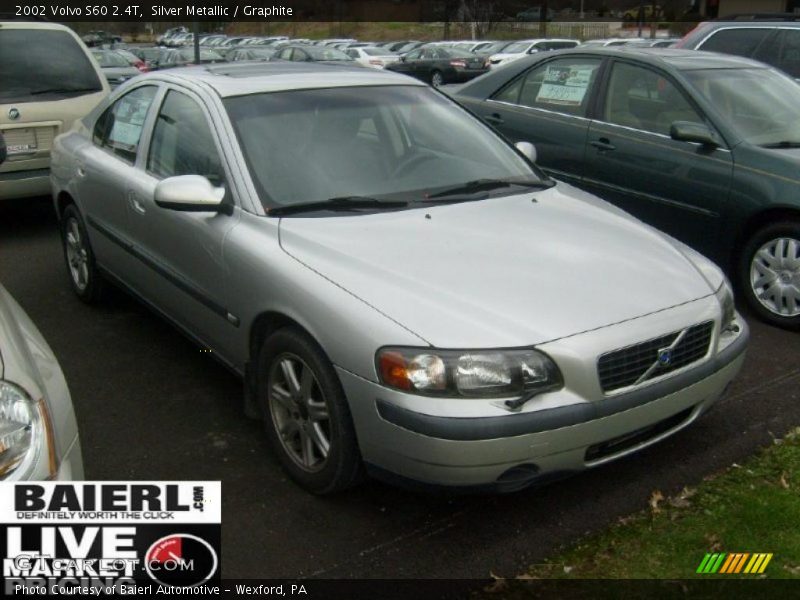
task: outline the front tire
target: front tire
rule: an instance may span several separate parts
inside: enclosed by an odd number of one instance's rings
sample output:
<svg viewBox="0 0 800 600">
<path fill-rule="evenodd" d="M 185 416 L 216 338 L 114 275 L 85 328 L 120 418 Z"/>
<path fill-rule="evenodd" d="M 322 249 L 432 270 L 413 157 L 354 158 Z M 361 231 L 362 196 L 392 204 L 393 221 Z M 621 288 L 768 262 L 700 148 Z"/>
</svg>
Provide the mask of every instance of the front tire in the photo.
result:
<svg viewBox="0 0 800 600">
<path fill-rule="evenodd" d="M 75 204 L 70 204 L 65 209 L 62 216 L 61 229 L 63 250 L 72 289 L 81 300 L 88 304 L 93 304 L 101 300 L 104 293 L 105 283 L 96 266 L 95 259 L 82 217 Z"/>
<path fill-rule="evenodd" d="M 761 228 L 749 239 L 742 252 L 738 267 L 738 281 L 740 289 L 751 308 L 763 320 L 771 324 L 788 329 L 800 329 L 800 221 L 787 221 L 773 223 Z"/>
<path fill-rule="evenodd" d="M 315 494 L 329 494 L 352 487 L 361 479 L 362 462 L 348 405 L 338 378 L 330 362 L 318 345 L 307 335 L 293 328 L 283 328 L 270 335 L 263 343 L 258 358 L 257 384 L 259 401 L 262 405 L 268 438 L 283 468 L 293 480 L 305 489 Z"/>
<path fill-rule="evenodd" d="M 430 82 L 433 87 L 437 88 L 441 86 L 445 83 L 444 78 L 442 72 L 438 70 L 434 70 L 431 74 Z"/>
</svg>

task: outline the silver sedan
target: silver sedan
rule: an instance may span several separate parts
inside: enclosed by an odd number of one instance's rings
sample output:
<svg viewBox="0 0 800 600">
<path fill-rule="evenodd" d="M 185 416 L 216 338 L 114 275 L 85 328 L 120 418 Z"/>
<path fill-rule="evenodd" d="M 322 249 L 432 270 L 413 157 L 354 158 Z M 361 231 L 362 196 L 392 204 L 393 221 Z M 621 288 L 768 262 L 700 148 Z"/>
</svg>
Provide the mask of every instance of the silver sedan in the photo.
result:
<svg viewBox="0 0 800 600">
<path fill-rule="evenodd" d="M 535 149 L 529 144 L 511 145 L 449 99 L 416 80 L 388 72 L 287 62 L 199 67 L 145 75 L 124 85 L 76 128 L 56 139 L 52 168 L 53 197 L 61 223 L 67 265 L 75 293 L 86 302 L 98 301 L 108 281 L 123 286 L 243 378 L 246 412 L 263 418 L 275 454 L 294 481 L 317 494 L 351 487 L 366 472 L 393 481 L 509 491 L 611 461 L 659 441 L 693 422 L 718 399 L 742 365 L 749 329 L 734 309 L 730 287 L 719 269 L 697 253 L 594 197 L 546 176 L 534 165 Z"/>
</svg>

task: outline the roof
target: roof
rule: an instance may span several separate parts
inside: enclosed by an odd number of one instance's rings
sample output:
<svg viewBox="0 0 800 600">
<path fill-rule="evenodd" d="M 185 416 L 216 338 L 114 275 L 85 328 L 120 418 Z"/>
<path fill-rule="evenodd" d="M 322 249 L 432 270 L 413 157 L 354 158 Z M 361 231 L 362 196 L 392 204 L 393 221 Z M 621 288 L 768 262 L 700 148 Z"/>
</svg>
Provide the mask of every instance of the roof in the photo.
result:
<svg viewBox="0 0 800 600">
<path fill-rule="evenodd" d="M 768 68 L 768 66 L 757 61 L 734 55 L 703 51 L 674 48 L 656 48 L 629 46 L 585 47 L 579 46 L 573 49 L 555 51 L 547 54 L 552 57 L 555 53 L 564 54 L 590 54 L 621 57 L 634 56 L 638 59 L 656 65 L 667 65 L 679 70 L 720 69 L 731 68 Z"/>
<path fill-rule="evenodd" d="M 388 71 L 358 67 L 319 64 L 312 62 L 251 62 L 227 63 L 171 69 L 167 72 L 157 72 L 140 76 L 139 81 L 144 77 L 163 78 L 188 79 L 207 85 L 223 98 L 258 93 L 305 89 L 393 85 L 408 85 L 425 86 L 426 84 L 407 76 Z"/>
</svg>

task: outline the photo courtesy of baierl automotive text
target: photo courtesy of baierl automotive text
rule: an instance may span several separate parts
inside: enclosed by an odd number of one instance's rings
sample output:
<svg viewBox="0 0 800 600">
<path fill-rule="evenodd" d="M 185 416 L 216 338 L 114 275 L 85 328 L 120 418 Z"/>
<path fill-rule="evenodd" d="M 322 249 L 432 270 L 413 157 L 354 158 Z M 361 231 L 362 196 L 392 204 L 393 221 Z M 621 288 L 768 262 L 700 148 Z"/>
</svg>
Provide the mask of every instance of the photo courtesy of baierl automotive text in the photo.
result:
<svg viewBox="0 0 800 600">
<path fill-rule="evenodd" d="M 1 0 L 0 19 L 0 587 L 6 596 L 275 597 L 338 599 L 656 596 L 675 584 L 688 596 L 715 597 L 757 585 L 779 597 L 791 597 L 800 578 L 800 146 L 800 0 L 357 0 L 62 2 L 38 4 Z"/>
</svg>

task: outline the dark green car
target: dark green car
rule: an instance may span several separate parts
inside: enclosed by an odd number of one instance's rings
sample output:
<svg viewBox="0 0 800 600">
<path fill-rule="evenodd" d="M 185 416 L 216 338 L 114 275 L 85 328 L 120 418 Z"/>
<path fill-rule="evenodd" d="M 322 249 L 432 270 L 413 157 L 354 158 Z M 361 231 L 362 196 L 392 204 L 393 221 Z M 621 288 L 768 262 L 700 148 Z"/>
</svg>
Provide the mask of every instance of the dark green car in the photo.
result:
<svg viewBox="0 0 800 600">
<path fill-rule="evenodd" d="M 764 320 L 783 327 L 800 328 L 800 84 L 764 64 L 739 57 L 687 50 L 580 47 L 517 60 L 461 88 L 455 98 L 511 140 L 535 143 L 538 164 L 557 179 L 574 184 L 609 201 L 688 244 L 725 268 L 756 313 Z"/>
</svg>

